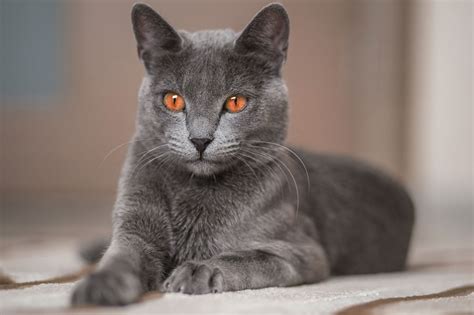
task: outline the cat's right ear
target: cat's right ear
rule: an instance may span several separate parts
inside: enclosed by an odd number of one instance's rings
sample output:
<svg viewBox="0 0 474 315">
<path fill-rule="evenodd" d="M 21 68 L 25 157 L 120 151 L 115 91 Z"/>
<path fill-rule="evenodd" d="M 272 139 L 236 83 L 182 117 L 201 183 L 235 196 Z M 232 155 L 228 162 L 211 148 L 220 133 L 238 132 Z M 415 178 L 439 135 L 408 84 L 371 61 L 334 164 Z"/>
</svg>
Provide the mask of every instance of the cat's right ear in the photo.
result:
<svg viewBox="0 0 474 315">
<path fill-rule="evenodd" d="M 236 41 L 235 46 L 236 51 L 243 54 L 252 53 L 265 55 L 275 62 L 279 68 L 282 62 L 286 59 L 288 46 L 289 32 L 289 20 L 288 15 L 284 7 L 281 4 L 273 3 L 263 8 L 252 20 L 242 32 Z"/>
<path fill-rule="evenodd" d="M 133 28 L 137 44 L 138 57 L 145 63 L 145 67 L 149 63 L 151 58 L 170 53 L 175 53 L 181 50 L 182 44 L 182 39 L 173 27 L 168 24 L 157 12 L 147 5 L 138 3 L 133 6 L 132 13 L 132 20 Z"/>
</svg>

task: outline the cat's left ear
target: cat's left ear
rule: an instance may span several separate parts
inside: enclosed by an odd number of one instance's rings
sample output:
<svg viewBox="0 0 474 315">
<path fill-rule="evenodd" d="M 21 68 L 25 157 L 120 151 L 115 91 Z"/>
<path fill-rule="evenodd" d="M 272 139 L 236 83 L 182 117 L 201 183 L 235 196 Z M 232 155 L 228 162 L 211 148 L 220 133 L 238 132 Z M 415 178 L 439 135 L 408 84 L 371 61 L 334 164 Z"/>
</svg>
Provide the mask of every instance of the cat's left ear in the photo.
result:
<svg viewBox="0 0 474 315">
<path fill-rule="evenodd" d="M 274 61 L 281 63 L 286 59 L 288 46 L 289 34 L 289 20 L 288 15 L 284 7 L 280 4 L 274 3 L 263 8 L 252 20 L 246 27 L 236 41 L 235 46 L 236 51 L 243 54 L 252 53 L 262 54 L 272 58 L 278 58 Z"/>
</svg>

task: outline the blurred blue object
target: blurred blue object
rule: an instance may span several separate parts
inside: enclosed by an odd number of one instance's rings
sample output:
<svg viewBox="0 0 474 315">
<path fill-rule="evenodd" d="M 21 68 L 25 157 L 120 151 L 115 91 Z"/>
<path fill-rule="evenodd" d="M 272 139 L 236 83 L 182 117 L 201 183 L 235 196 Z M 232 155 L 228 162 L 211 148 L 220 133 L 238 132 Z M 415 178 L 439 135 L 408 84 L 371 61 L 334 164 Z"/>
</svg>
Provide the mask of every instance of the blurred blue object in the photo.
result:
<svg viewBox="0 0 474 315">
<path fill-rule="evenodd" d="M 64 17 L 61 2 L 56 0 L 41 1 L 33 0 L 1 0 L 0 5 L 0 57 L 1 103 L 17 106 L 21 105 L 36 106 L 50 103 L 56 99 L 62 88 L 64 76 L 62 67 L 64 60 Z"/>
</svg>

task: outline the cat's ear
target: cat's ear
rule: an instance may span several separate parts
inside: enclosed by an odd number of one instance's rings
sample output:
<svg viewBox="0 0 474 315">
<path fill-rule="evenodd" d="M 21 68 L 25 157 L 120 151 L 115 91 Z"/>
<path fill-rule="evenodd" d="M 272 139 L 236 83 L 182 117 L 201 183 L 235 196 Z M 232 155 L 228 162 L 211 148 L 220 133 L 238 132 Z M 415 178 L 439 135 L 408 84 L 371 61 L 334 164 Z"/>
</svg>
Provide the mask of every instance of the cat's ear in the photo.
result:
<svg viewBox="0 0 474 315">
<path fill-rule="evenodd" d="M 150 7 L 144 4 L 134 4 L 132 11 L 132 20 L 133 28 L 137 44 L 137 49 L 139 57 L 146 65 L 149 61 L 150 58 L 168 53 L 176 53 L 182 48 L 182 39 L 173 27 L 168 24 L 159 14 Z"/>
<path fill-rule="evenodd" d="M 280 4 L 274 3 L 263 8 L 251 21 L 242 32 L 236 41 L 235 46 L 236 51 L 243 54 L 250 53 L 259 53 L 273 57 L 277 57 L 280 63 L 286 59 L 289 35 L 289 20 L 288 15 L 284 7 Z"/>
</svg>

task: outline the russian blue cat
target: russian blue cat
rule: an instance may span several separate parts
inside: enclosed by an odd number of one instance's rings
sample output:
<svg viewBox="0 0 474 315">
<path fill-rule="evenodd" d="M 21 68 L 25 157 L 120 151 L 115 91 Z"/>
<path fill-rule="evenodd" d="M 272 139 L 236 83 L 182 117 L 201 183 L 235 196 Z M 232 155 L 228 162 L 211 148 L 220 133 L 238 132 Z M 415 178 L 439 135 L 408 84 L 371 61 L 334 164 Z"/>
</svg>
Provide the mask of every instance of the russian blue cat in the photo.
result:
<svg viewBox="0 0 474 315">
<path fill-rule="evenodd" d="M 365 164 L 343 157 L 309 153 L 284 146 L 288 123 L 288 106 L 287 89 L 280 72 L 287 55 L 289 34 L 289 20 L 283 5 L 271 4 L 262 9 L 241 32 L 222 30 L 194 32 L 177 31 L 150 7 L 137 3 L 131 12 L 139 57 L 147 71 L 140 87 L 136 131 L 122 171 L 113 217 L 113 233 L 111 242 L 95 272 L 78 284 L 72 298 L 72 304 L 124 305 L 136 301 L 149 290 L 201 294 L 279 286 L 290 286 L 319 282 L 332 275 L 389 272 L 404 269 L 414 220 L 414 207 L 406 191 L 392 179 Z"/>
</svg>

